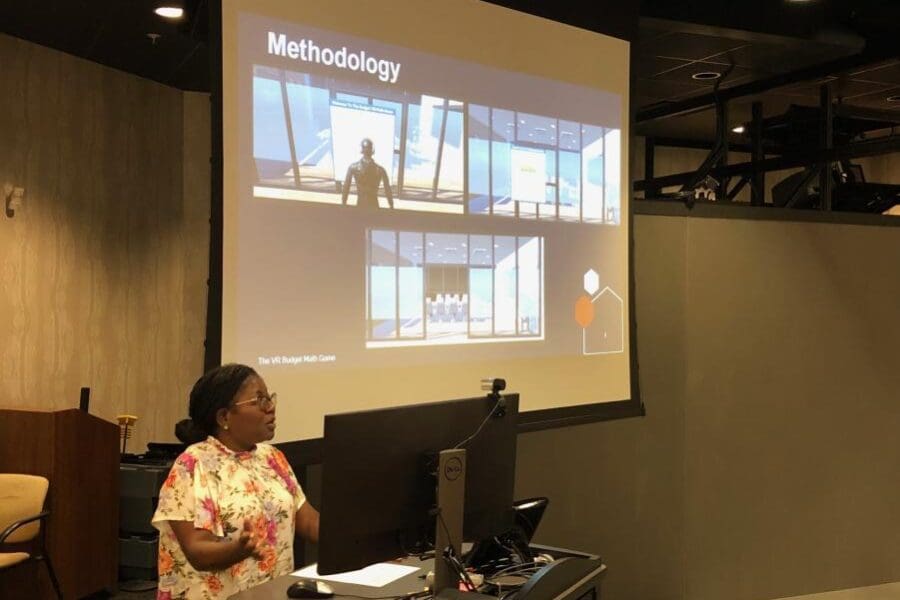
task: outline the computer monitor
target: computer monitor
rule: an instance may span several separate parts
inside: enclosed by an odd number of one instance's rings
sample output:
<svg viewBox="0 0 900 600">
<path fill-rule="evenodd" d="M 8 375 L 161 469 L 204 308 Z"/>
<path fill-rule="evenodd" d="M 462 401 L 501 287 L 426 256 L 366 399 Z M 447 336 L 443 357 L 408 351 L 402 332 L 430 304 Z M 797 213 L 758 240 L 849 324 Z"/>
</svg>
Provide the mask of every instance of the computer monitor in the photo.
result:
<svg viewBox="0 0 900 600">
<path fill-rule="evenodd" d="M 329 574 L 353 570 L 422 550 L 422 541 L 434 539 L 436 494 L 433 456 L 438 452 L 455 447 L 478 431 L 464 446 L 466 452 L 463 530 L 463 541 L 478 541 L 507 531 L 514 525 L 513 500 L 519 394 L 504 394 L 505 411 L 496 411 L 496 395 L 325 416 L 321 512 L 318 558 L 318 573 Z"/>
</svg>

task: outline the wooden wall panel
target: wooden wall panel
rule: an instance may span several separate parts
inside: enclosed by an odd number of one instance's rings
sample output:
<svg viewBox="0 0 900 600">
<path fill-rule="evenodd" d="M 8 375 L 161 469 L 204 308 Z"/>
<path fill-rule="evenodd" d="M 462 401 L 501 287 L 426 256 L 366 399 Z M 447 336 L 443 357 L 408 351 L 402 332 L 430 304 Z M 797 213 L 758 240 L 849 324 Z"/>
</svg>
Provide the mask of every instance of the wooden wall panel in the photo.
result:
<svg viewBox="0 0 900 600">
<path fill-rule="evenodd" d="M 205 288 L 208 243 L 209 167 L 208 100 L 10 37 L 0 35 L 0 61 L 4 66 L 4 106 L 0 114 L 0 182 L 26 187 L 25 204 L 12 220 L 0 214 L 0 376 L 5 385 L 1 405 L 8 407 L 54 409 L 77 406 L 80 386 L 92 387 L 91 412 L 112 421 L 118 413 L 136 414 L 140 419 L 128 449 L 141 450 L 149 440 L 173 439 L 173 423 L 186 412 L 186 394 L 201 368 L 206 297 Z"/>
</svg>

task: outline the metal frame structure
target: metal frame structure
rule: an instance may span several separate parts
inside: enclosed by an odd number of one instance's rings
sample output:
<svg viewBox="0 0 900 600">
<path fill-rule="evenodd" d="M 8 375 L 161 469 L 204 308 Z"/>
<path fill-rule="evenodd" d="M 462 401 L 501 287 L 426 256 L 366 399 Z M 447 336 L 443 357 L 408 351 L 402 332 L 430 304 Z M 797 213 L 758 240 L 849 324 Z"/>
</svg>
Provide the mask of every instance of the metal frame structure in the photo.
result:
<svg viewBox="0 0 900 600">
<path fill-rule="evenodd" d="M 648 108 L 637 112 L 636 123 L 647 122 L 714 108 L 716 113 L 716 132 L 713 144 L 667 138 L 647 137 L 645 143 L 645 179 L 633 183 L 633 191 L 644 192 L 644 200 L 678 200 L 690 207 L 694 204 L 693 188 L 708 177 L 715 177 L 721 185 L 716 204 L 731 203 L 749 183 L 751 191 L 750 206 L 765 207 L 765 173 L 804 166 L 808 170 L 784 205 L 789 208 L 797 204 L 802 190 L 818 178 L 820 193 L 819 209 L 832 212 L 834 187 L 830 165 L 838 161 L 886 154 L 900 151 L 900 135 L 892 134 L 875 139 L 835 145 L 835 117 L 847 117 L 876 121 L 900 122 L 899 115 L 835 104 L 829 83 L 821 85 L 819 106 L 821 114 L 817 147 L 798 151 L 763 143 L 763 109 L 761 101 L 753 101 L 750 128 L 750 144 L 729 145 L 727 121 L 729 100 L 757 94 L 795 82 L 823 77 L 832 73 L 878 62 L 890 58 L 883 53 L 865 52 L 853 56 L 719 91 L 717 85 L 711 93 L 677 102 Z M 697 170 L 659 177 L 655 176 L 655 149 L 662 146 L 706 149 L 710 152 Z M 751 161 L 728 165 L 729 149 L 751 154 Z M 681 191 L 674 194 L 661 194 L 663 188 L 681 185 Z M 728 180 L 736 177 L 732 186 Z"/>
</svg>

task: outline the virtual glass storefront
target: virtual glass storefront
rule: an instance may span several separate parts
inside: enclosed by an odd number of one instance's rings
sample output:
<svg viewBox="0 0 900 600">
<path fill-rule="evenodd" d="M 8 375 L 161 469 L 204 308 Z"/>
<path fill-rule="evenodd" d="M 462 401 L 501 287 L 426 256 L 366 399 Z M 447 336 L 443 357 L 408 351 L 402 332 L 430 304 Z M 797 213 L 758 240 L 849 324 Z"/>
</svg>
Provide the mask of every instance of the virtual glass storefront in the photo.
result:
<svg viewBox="0 0 900 600">
<path fill-rule="evenodd" d="M 367 244 L 367 347 L 381 347 L 401 345 L 431 345 L 543 339 L 544 284 L 543 279 L 544 243 L 542 237 L 458 234 L 378 230 L 369 230 Z"/>
<path fill-rule="evenodd" d="M 349 172 L 360 158 L 362 139 L 371 140 L 373 161 L 385 171 L 387 181 L 378 180 L 378 207 L 462 214 L 500 215 L 517 218 L 615 224 L 620 223 L 620 131 L 548 115 L 529 114 L 506 107 L 489 106 L 376 84 L 364 84 L 256 65 L 253 80 L 253 155 L 256 172 L 255 196 L 299 201 L 356 205 L 356 188 L 345 190 L 350 181 Z"/>
</svg>

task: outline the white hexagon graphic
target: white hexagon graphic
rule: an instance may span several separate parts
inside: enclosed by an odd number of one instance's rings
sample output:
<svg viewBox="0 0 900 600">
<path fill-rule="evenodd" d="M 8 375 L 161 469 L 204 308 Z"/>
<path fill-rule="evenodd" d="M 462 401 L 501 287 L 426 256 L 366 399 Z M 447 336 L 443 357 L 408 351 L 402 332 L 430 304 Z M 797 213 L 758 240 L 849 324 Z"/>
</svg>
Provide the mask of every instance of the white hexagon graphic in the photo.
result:
<svg viewBox="0 0 900 600">
<path fill-rule="evenodd" d="M 589 295 L 593 296 L 599 289 L 599 275 L 592 269 L 584 273 L 584 289 Z"/>
</svg>

